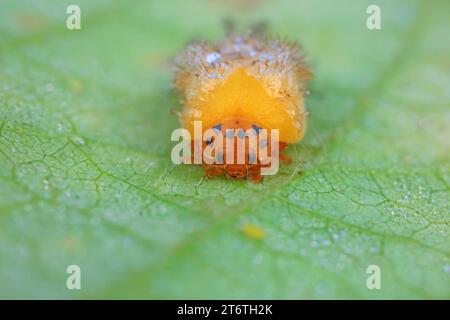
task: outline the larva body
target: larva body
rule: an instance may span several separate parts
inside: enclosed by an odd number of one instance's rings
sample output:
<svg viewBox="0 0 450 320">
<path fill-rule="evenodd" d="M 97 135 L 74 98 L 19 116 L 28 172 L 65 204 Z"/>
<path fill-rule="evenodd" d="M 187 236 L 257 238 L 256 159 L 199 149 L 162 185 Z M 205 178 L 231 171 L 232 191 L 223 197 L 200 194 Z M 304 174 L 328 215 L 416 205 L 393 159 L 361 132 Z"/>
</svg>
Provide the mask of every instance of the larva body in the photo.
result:
<svg viewBox="0 0 450 320">
<path fill-rule="evenodd" d="M 226 136 L 226 129 L 255 129 L 256 133 L 262 128 L 269 130 L 279 129 L 279 150 L 286 148 L 288 143 L 297 143 L 304 137 L 306 126 L 306 116 L 304 102 L 305 82 L 311 78 L 311 73 L 305 64 L 299 47 L 294 44 L 281 41 L 277 39 L 271 40 L 261 34 L 251 33 L 245 36 L 229 35 L 219 43 L 198 42 L 189 45 L 177 58 L 174 82 L 175 86 L 182 93 L 184 107 L 180 115 L 181 125 L 194 134 L 194 121 L 201 121 L 203 129 L 217 128 Z M 247 177 L 259 182 L 261 163 L 257 160 L 256 163 L 231 164 L 205 164 L 207 176 L 224 173 L 229 176 L 241 178 Z M 251 150 L 246 149 L 246 154 L 251 155 Z M 231 137 L 235 143 L 238 137 Z"/>
</svg>

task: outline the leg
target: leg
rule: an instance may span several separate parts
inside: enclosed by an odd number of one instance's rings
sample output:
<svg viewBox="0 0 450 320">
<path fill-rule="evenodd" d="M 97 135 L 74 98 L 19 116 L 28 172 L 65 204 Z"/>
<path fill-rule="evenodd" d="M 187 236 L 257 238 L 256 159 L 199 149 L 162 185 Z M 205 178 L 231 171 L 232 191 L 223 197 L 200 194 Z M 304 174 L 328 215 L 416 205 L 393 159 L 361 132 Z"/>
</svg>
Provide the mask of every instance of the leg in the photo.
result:
<svg viewBox="0 0 450 320">
<path fill-rule="evenodd" d="M 288 156 L 286 154 L 280 153 L 280 160 L 284 163 L 282 164 L 288 165 L 292 163 L 292 159 Z"/>
<path fill-rule="evenodd" d="M 211 178 L 215 176 L 221 175 L 223 174 L 223 170 L 221 167 L 217 166 L 208 165 L 204 165 L 205 172 L 204 176 L 207 178 Z"/>
<path fill-rule="evenodd" d="M 284 142 L 280 142 L 279 145 L 279 154 L 280 160 L 283 164 L 287 165 L 292 163 L 292 159 L 282 152 L 288 148 L 288 144 Z"/>
<path fill-rule="evenodd" d="M 261 169 L 260 165 L 252 165 L 254 166 L 249 166 L 247 170 L 247 180 L 252 182 L 254 183 L 258 183 L 262 182 Z"/>
</svg>

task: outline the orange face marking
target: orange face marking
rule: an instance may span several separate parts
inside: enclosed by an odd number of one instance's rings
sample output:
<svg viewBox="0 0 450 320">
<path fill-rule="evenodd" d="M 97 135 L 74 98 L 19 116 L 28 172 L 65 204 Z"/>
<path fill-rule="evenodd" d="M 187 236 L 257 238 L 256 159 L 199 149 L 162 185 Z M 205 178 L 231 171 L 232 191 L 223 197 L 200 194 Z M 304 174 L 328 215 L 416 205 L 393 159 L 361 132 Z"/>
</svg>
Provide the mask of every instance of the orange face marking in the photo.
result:
<svg viewBox="0 0 450 320">
<path fill-rule="evenodd" d="M 210 128 L 226 119 L 231 119 L 238 118 L 242 119 L 247 123 L 259 124 L 263 128 L 280 130 L 280 140 L 290 143 L 298 142 L 303 137 L 304 129 L 306 125 L 303 113 L 299 113 L 296 118 L 290 115 L 288 109 L 283 105 L 284 101 L 270 96 L 261 79 L 256 79 L 252 74 L 251 76 L 244 67 L 240 67 L 235 70 L 220 84 L 214 89 L 202 94 L 197 98 L 205 101 L 199 109 L 194 106 L 194 110 L 198 110 L 197 115 L 190 112 L 184 112 L 181 120 L 184 127 L 193 132 L 193 122 L 200 120 L 205 128 Z M 303 102 L 299 101 L 299 109 L 303 110 Z"/>
</svg>

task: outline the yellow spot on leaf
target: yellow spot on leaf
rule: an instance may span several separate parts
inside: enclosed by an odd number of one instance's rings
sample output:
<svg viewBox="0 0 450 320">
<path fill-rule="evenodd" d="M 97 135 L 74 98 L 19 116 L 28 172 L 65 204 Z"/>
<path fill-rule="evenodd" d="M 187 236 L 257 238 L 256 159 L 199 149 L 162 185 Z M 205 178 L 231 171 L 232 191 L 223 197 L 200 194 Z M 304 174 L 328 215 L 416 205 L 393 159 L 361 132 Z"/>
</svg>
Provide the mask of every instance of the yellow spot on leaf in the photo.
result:
<svg viewBox="0 0 450 320">
<path fill-rule="evenodd" d="M 247 236 L 250 238 L 257 240 L 261 240 L 265 238 L 265 231 L 261 228 L 255 225 L 246 223 L 242 227 L 242 232 Z"/>
</svg>

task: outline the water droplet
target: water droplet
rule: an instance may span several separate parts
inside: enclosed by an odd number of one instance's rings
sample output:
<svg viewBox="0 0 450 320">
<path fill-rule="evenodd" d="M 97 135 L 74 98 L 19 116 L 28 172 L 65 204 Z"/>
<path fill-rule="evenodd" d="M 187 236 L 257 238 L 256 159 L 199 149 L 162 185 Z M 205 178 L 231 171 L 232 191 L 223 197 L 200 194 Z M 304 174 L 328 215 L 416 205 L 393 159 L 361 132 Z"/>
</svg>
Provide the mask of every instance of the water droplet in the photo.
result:
<svg viewBox="0 0 450 320">
<path fill-rule="evenodd" d="M 262 62 L 268 62 L 268 64 L 270 64 L 274 61 L 274 57 L 272 55 L 264 53 L 262 53 L 261 55 L 260 53 L 259 60 Z"/>
<path fill-rule="evenodd" d="M 82 138 L 78 136 L 74 136 L 73 138 L 72 136 L 72 140 L 75 144 L 84 145 L 85 143 L 85 142 Z"/>
<path fill-rule="evenodd" d="M 257 56 L 256 55 L 256 51 L 252 48 L 248 51 L 248 55 L 251 57 Z"/>
<path fill-rule="evenodd" d="M 220 61 L 221 57 L 219 53 L 217 52 L 214 52 L 207 54 L 205 58 L 206 62 L 211 65 L 214 65 Z"/>
<path fill-rule="evenodd" d="M 208 74 L 208 77 L 214 79 L 216 79 L 220 77 L 217 72 L 212 72 Z"/>
</svg>

